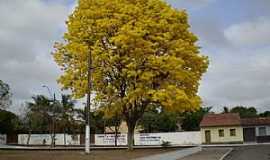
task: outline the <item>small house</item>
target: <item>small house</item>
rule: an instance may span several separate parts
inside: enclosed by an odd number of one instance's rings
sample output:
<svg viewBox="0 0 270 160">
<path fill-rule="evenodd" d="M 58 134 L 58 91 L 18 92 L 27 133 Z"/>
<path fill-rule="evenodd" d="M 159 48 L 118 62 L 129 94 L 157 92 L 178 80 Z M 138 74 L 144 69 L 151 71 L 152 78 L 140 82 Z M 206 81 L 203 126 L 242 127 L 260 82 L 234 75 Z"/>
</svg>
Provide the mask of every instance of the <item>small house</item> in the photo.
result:
<svg viewBox="0 0 270 160">
<path fill-rule="evenodd" d="M 257 142 L 259 143 L 270 142 L 270 117 L 257 117 L 255 118 L 249 118 L 241 119 L 241 124 L 243 128 L 243 132 L 244 142 Z"/>
<path fill-rule="evenodd" d="M 241 120 L 239 114 L 235 113 L 226 113 L 222 114 L 208 114 L 204 116 L 200 124 L 201 129 L 201 133 L 202 143 L 205 144 L 211 144 L 232 143 L 243 143 L 243 129 L 241 125 Z"/>
</svg>

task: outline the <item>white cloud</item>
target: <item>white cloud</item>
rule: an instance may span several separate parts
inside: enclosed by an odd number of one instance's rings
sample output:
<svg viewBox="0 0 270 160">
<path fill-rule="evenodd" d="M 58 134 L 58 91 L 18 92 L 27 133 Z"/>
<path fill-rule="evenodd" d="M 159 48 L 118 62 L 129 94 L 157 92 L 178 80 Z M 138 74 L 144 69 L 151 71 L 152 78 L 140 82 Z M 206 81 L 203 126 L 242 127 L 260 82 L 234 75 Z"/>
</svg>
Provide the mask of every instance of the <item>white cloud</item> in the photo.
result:
<svg viewBox="0 0 270 160">
<path fill-rule="evenodd" d="M 166 0 L 175 7 L 180 8 L 187 8 L 190 13 L 190 18 L 192 29 L 199 37 L 203 52 L 211 57 L 210 69 L 205 76 L 200 89 L 200 94 L 203 98 L 206 104 L 211 105 L 220 106 L 227 105 L 231 106 L 239 104 L 246 105 L 253 105 L 265 110 L 270 104 L 270 81 L 269 72 L 270 68 L 269 47 L 263 49 L 260 45 L 270 41 L 270 34 L 269 4 L 269 0 L 253 1 L 241 0 L 243 8 L 248 7 L 246 10 L 236 11 L 242 14 L 251 14 L 242 19 L 244 23 L 235 24 L 225 29 L 223 25 L 225 19 L 221 19 L 219 14 L 215 14 L 217 11 L 214 4 L 221 2 L 214 0 Z M 13 94 L 14 105 L 18 106 L 33 95 L 39 93 L 48 95 L 47 91 L 40 86 L 46 84 L 59 94 L 59 87 L 55 81 L 60 72 L 58 68 L 50 54 L 52 47 L 54 41 L 61 39 L 64 31 L 64 23 L 68 15 L 74 9 L 74 4 L 70 3 L 73 0 L 0 0 L 0 79 L 10 84 Z M 226 14 L 226 22 L 230 23 L 231 18 Z M 254 46 L 249 50 L 245 50 L 246 46 Z M 256 20 L 256 17 L 264 17 Z M 237 47 L 230 45 L 235 44 Z M 238 19 L 237 14 L 234 14 Z"/>
<path fill-rule="evenodd" d="M 64 23 L 70 11 L 70 7 L 60 1 L 57 3 L 48 3 L 43 0 L 13 0 L 11 1 L 0 1 L 0 75 L 0 79 L 10 84 L 11 89 L 13 93 L 13 97 L 14 105 L 18 105 L 18 102 L 30 99 L 33 94 L 42 93 L 47 94 L 46 90 L 42 88 L 42 84 L 48 84 L 54 91 L 59 91 L 58 85 L 56 83 L 56 78 L 58 77 L 60 72 L 51 55 L 50 54 L 54 41 L 59 40 L 63 34 L 64 28 Z"/>
<path fill-rule="evenodd" d="M 211 3 L 217 1 L 215 0 L 167 0 L 167 2 L 171 4 L 175 7 L 182 9 L 200 9 L 204 7 L 205 7 Z"/>
<path fill-rule="evenodd" d="M 225 37 L 234 44 L 237 45 L 251 45 L 253 46 L 258 45 L 262 45 L 269 44 L 270 40 L 270 21 L 269 17 L 267 18 L 258 18 L 257 20 L 253 21 L 236 24 L 233 25 L 226 29 L 224 32 Z"/>
<path fill-rule="evenodd" d="M 261 111 L 269 109 L 270 103 L 270 62 L 269 64 L 270 59 L 269 55 L 270 47 L 265 47 L 267 48 L 257 49 L 256 54 L 250 52 L 254 51 L 229 50 L 224 50 L 220 52 L 221 56 L 212 61 L 208 72 L 204 78 L 202 85 L 200 89 L 200 94 L 204 100 L 207 105 L 213 105 L 219 108 L 223 106 L 230 106 L 240 105 L 253 106 L 257 107 Z M 232 53 L 234 51 L 237 53 Z"/>
</svg>

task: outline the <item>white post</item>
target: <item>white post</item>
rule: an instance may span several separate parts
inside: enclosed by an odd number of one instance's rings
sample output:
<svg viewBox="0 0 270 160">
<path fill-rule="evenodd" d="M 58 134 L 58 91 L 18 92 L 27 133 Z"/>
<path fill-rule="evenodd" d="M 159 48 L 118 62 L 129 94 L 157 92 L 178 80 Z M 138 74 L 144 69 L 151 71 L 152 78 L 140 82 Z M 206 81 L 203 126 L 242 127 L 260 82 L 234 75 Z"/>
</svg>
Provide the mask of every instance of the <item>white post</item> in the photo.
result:
<svg viewBox="0 0 270 160">
<path fill-rule="evenodd" d="M 92 84 L 91 80 L 92 68 L 92 58 L 91 51 L 89 52 L 88 61 L 88 77 L 87 75 L 88 83 L 87 100 L 86 111 L 85 109 L 86 113 L 86 123 L 85 140 L 85 152 L 86 154 L 90 154 L 90 120 L 91 104 L 91 92 Z"/>
<path fill-rule="evenodd" d="M 85 153 L 88 154 L 90 153 L 90 129 L 89 125 L 86 125 L 85 141 Z"/>
</svg>

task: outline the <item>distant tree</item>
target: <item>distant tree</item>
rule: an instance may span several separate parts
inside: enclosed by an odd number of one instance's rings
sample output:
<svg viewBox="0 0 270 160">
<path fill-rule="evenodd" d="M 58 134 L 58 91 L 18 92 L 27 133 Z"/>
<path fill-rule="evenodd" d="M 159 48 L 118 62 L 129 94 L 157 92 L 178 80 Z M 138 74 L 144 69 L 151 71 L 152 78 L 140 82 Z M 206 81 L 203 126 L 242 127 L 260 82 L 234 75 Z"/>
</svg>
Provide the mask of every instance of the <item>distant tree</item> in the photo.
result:
<svg viewBox="0 0 270 160">
<path fill-rule="evenodd" d="M 19 128 L 20 122 L 19 118 L 18 117 L 18 116 L 11 112 L 0 109 L 0 133 L 3 134 L 7 134 L 16 133 Z"/>
<path fill-rule="evenodd" d="M 9 85 L 5 83 L 1 80 L 0 81 L 0 109 L 6 109 L 11 103 L 11 94 Z"/>
<path fill-rule="evenodd" d="M 178 130 L 179 114 L 172 112 L 168 112 L 164 110 L 159 110 L 155 108 L 150 108 L 152 109 L 147 110 L 141 119 L 138 123 L 143 129 L 143 132 L 147 133 L 160 132 L 174 132 Z"/>
<path fill-rule="evenodd" d="M 270 117 L 270 111 L 266 111 L 260 114 L 258 115 L 261 117 Z"/>
<path fill-rule="evenodd" d="M 91 134 L 100 133 L 104 133 L 104 113 L 99 111 L 94 111 L 96 112 L 90 112 L 90 128 Z M 83 132 L 85 128 L 85 122 L 86 118 L 85 111 L 84 109 L 75 109 L 76 115 L 77 119 L 81 119 L 79 120 L 83 123 L 77 125 L 81 128 L 79 129 Z"/>
<path fill-rule="evenodd" d="M 93 134 L 98 133 L 104 133 L 104 113 L 96 111 L 95 112 L 91 112 L 90 115 L 90 126 Z"/>
<path fill-rule="evenodd" d="M 138 125 L 139 125 L 143 128 L 143 132 L 148 133 L 159 132 L 159 122 L 162 123 L 162 121 L 159 121 L 159 114 L 160 114 L 158 110 L 154 108 L 150 109 L 148 109 L 144 114 L 143 116 L 138 123 Z"/>
<path fill-rule="evenodd" d="M 198 110 L 193 112 L 187 112 L 183 114 L 183 116 L 182 129 L 186 131 L 196 131 L 200 130 L 200 123 L 202 119 L 205 114 L 209 113 L 212 108 L 213 107 L 203 107 Z"/>
<path fill-rule="evenodd" d="M 105 123 L 106 127 L 110 128 L 113 132 L 114 130 L 115 138 L 115 146 L 119 145 L 117 143 L 119 142 L 117 142 L 119 131 L 120 126 L 123 120 L 123 117 L 120 115 L 113 115 L 113 116 L 108 118 L 107 116 L 105 119 Z M 113 126 L 113 130 L 112 128 Z"/>
<path fill-rule="evenodd" d="M 75 102 L 70 95 L 62 95 L 61 98 L 60 104 L 58 104 L 60 107 L 60 111 L 58 117 L 59 118 L 58 121 L 57 126 L 59 127 L 59 131 L 63 132 L 64 134 L 64 143 L 66 146 L 66 133 L 71 133 L 74 128 L 74 124 L 71 124 L 75 121 L 74 118 L 74 108 Z"/>
<path fill-rule="evenodd" d="M 240 117 L 243 118 L 249 118 L 256 117 L 258 116 L 257 111 L 255 107 L 249 107 L 239 106 L 235 106 L 237 107 L 233 107 L 230 111 L 232 113 L 239 113 Z"/>
<path fill-rule="evenodd" d="M 49 131 L 49 127 L 51 120 L 52 116 L 51 113 L 52 111 L 51 100 L 46 97 L 42 95 L 32 96 L 32 102 L 27 102 L 27 107 L 28 109 L 26 117 L 27 115 L 27 117 L 29 128 L 32 131 L 41 133 L 45 133 Z"/>
<path fill-rule="evenodd" d="M 161 125 L 158 125 L 158 130 L 161 132 L 173 132 L 177 131 L 178 127 L 177 125 L 178 115 L 177 113 L 173 112 L 162 111 L 160 114 L 159 119 L 160 122 L 163 122 L 159 124 Z"/>
<path fill-rule="evenodd" d="M 228 107 L 224 106 L 223 109 L 223 113 L 229 113 L 230 111 Z"/>
<path fill-rule="evenodd" d="M 53 113 L 52 115 L 53 111 L 52 110 L 53 108 L 51 100 L 46 97 L 42 95 L 32 96 L 32 102 L 27 102 L 27 106 L 26 104 L 27 109 L 26 114 L 24 119 L 24 123 L 26 127 L 28 130 L 28 137 L 27 144 L 29 144 L 30 138 L 32 133 L 46 133 L 51 132 L 52 142 L 52 144 L 54 140 L 53 133 L 53 128 L 54 130 L 52 123 L 53 117 L 52 119 Z"/>
</svg>

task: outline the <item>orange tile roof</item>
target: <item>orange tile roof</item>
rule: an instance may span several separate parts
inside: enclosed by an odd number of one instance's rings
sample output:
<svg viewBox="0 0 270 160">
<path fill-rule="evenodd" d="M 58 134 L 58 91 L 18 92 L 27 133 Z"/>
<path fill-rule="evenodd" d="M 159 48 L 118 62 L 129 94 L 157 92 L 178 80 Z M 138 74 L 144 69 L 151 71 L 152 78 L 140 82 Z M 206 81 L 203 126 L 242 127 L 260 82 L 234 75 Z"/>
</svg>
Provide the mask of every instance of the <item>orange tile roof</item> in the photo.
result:
<svg viewBox="0 0 270 160">
<path fill-rule="evenodd" d="M 255 118 L 247 118 L 241 119 L 241 124 L 244 126 L 253 126 L 257 125 L 255 126 L 260 125 L 270 125 L 270 117 L 257 117 Z"/>
<path fill-rule="evenodd" d="M 208 114 L 204 116 L 200 124 L 200 127 L 210 127 L 227 126 L 239 126 L 241 125 L 241 121 L 240 117 L 238 113 L 227 113 L 223 114 Z"/>
</svg>

